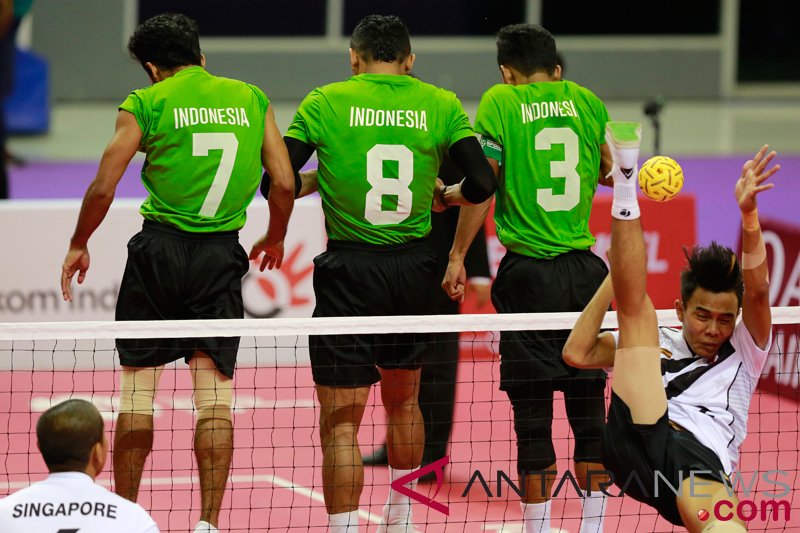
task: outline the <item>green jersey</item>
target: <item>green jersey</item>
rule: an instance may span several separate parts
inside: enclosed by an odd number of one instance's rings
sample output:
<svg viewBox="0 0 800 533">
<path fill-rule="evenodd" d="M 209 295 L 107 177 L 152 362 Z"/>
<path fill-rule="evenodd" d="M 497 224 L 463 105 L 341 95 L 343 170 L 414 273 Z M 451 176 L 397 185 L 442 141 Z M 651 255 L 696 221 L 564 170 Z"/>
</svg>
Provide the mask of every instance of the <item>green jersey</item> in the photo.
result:
<svg viewBox="0 0 800 533">
<path fill-rule="evenodd" d="M 246 209 L 252 200 L 260 182 L 262 172 L 261 153 L 265 128 L 265 117 L 269 101 L 260 89 L 240 81 L 213 76 L 198 65 L 179 71 L 171 77 L 130 94 L 119 108 L 134 115 L 143 133 L 141 149 L 147 154 L 140 176 L 149 195 L 139 210 L 145 218 L 192 232 L 215 232 L 241 229 L 246 219 Z"/>
<path fill-rule="evenodd" d="M 508 249 L 516 253 L 537 258 L 550 258 L 572 250 L 586 250 L 596 242 L 588 227 L 593 197 L 597 188 L 605 124 L 608 120 L 607 110 L 599 98 L 590 91 L 572 82 L 540 82 L 524 85 L 495 85 L 484 94 L 478 107 L 475 129 L 482 137 L 481 143 L 487 156 L 500 162 L 501 174 L 496 195 L 495 217 L 498 239 Z"/>
<path fill-rule="evenodd" d="M 286 135 L 295 138 L 316 148 L 319 162 L 318 179 L 327 232 L 329 239 L 379 244 L 397 244 L 424 237 L 430 232 L 430 213 L 436 177 L 444 154 L 453 143 L 474 134 L 460 102 L 453 93 L 404 75 L 361 74 L 344 81 L 317 88 L 304 99 Z"/>
</svg>

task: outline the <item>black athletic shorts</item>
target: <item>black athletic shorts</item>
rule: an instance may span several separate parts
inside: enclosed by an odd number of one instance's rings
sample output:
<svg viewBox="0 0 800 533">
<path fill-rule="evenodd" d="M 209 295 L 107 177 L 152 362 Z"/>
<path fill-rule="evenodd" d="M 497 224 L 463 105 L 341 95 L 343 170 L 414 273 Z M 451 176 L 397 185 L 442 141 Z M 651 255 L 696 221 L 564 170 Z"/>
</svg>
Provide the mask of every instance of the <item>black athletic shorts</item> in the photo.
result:
<svg viewBox="0 0 800 533">
<path fill-rule="evenodd" d="M 577 250 L 562 254 L 551 259 L 537 259 L 508 251 L 502 260 L 492 287 L 492 301 L 498 313 L 582 312 L 608 273 L 605 262 L 589 250 Z M 581 370 L 570 367 L 563 362 L 562 350 L 570 330 L 526 331 L 501 332 L 500 349 L 500 390 L 506 390 L 529 381 L 567 377 L 598 378 L 606 376 L 602 370 Z"/>
<path fill-rule="evenodd" d="M 240 280 L 249 268 L 249 261 L 246 253 L 239 243 L 237 231 L 210 233 L 189 233 L 170 226 L 146 220 L 141 231 L 132 237 L 128 244 L 128 257 L 119 293 L 116 310 L 116 320 L 175 320 L 243 318 L 244 314 Z M 148 367 L 161 365 L 183 358 L 187 361 L 199 350 L 211 357 L 222 374 L 233 377 L 239 342 L 239 337 L 200 338 L 116 339 L 121 365 L 137 367 Z"/>
<path fill-rule="evenodd" d="M 684 479 L 688 479 L 691 472 L 705 472 L 694 476 L 725 483 L 723 466 L 715 452 L 698 441 L 692 433 L 679 430 L 670 425 L 667 412 L 654 424 L 633 424 L 629 407 L 613 392 L 607 421 L 602 440 L 602 457 L 605 468 L 612 472 L 617 486 L 625 489 L 625 494 L 656 509 L 662 517 L 676 525 L 683 526 L 675 493 L 662 479 L 658 479 L 658 497 L 656 497 L 656 472 L 660 472 L 674 489 L 680 488 L 681 472 Z"/>
<path fill-rule="evenodd" d="M 338 241 L 328 241 L 327 251 L 315 257 L 313 281 L 316 303 L 313 317 L 412 315 L 429 314 L 434 291 L 441 290 L 435 254 L 423 239 L 400 245 L 375 245 Z M 420 358 L 430 338 L 430 334 L 405 334 L 397 333 L 381 335 L 318 335 L 309 337 L 313 379 L 317 384 L 335 387 L 357 387 L 368 386 L 381 380 L 376 366 L 387 369 L 418 369 L 421 364 Z"/>
<path fill-rule="evenodd" d="M 517 471 L 527 473 L 543 470 L 556 462 L 556 454 L 552 440 L 553 392 L 557 390 L 563 391 L 567 415 L 575 440 L 573 459 L 578 462 L 600 463 L 600 451 L 602 434 L 605 423 L 605 400 L 604 396 L 606 380 L 602 378 L 581 379 L 577 378 L 561 378 L 563 379 L 533 381 L 523 386 L 516 386 L 506 391 L 513 408 L 515 430 L 517 438 Z"/>
</svg>

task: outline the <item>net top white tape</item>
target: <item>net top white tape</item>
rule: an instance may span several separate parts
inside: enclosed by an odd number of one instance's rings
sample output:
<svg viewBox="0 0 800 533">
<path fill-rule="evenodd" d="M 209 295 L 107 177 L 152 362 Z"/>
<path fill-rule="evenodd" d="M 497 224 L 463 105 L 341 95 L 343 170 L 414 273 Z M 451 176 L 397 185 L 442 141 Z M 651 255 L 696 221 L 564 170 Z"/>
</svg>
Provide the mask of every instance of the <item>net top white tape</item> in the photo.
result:
<svg viewBox="0 0 800 533">
<path fill-rule="evenodd" d="M 466 332 L 487 331 L 570 330 L 579 316 L 579 312 L 559 313 L 483 314 L 361 317 L 248 319 L 161 321 L 128 321 L 124 322 L 104 321 L 0 323 L 0 341 L 26 340 L 143 338 L 235 336 L 266 337 L 330 334 L 418 333 L 457 331 Z M 800 307 L 774 307 L 772 311 L 773 325 L 800 323 Z M 656 311 L 660 325 L 671 326 L 681 325 L 673 309 Z M 603 328 L 615 328 L 617 324 L 616 312 L 608 312 L 603 323 Z"/>
</svg>

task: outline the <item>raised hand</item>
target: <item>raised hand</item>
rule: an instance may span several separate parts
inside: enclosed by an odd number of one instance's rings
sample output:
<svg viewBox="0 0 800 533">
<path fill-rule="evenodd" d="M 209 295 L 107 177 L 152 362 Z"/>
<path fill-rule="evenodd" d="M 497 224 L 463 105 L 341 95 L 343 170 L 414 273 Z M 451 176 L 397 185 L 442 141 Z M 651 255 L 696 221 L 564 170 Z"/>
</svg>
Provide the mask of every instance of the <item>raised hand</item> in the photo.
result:
<svg viewBox="0 0 800 533">
<path fill-rule="evenodd" d="M 739 207 L 742 213 L 749 213 L 756 209 L 757 205 L 756 201 L 756 197 L 759 193 L 774 187 L 774 183 L 763 184 L 768 179 L 781 168 L 779 163 L 768 169 L 767 167 L 777 153 L 774 151 L 767 153 L 768 145 L 764 145 L 755 156 L 744 164 L 741 175 L 738 180 L 735 187 L 735 193 Z"/>
</svg>

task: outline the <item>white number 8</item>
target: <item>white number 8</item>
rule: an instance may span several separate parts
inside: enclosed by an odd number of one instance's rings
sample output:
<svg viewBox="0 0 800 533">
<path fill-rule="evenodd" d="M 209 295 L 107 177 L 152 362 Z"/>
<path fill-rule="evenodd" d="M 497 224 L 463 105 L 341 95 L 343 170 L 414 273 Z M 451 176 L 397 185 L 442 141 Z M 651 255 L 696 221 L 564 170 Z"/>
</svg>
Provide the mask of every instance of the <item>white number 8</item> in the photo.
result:
<svg viewBox="0 0 800 533">
<path fill-rule="evenodd" d="M 377 144 L 367 152 L 367 180 L 372 187 L 366 195 L 365 210 L 365 217 L 371 224 L 378 225 L 397 224 L 402 222 L 410 216 L 412 205 L 412 192 L 409 187 L 413 179 L 413 153 L 406 146 L 398 145 Z M 383 175 L 383 161 L 398 161 L 398 178 L 388 178 Z M 382 210 L 383 199 L 385 195 L 397 196 L 397 206 L 395 210 Z"/>
</svg>

